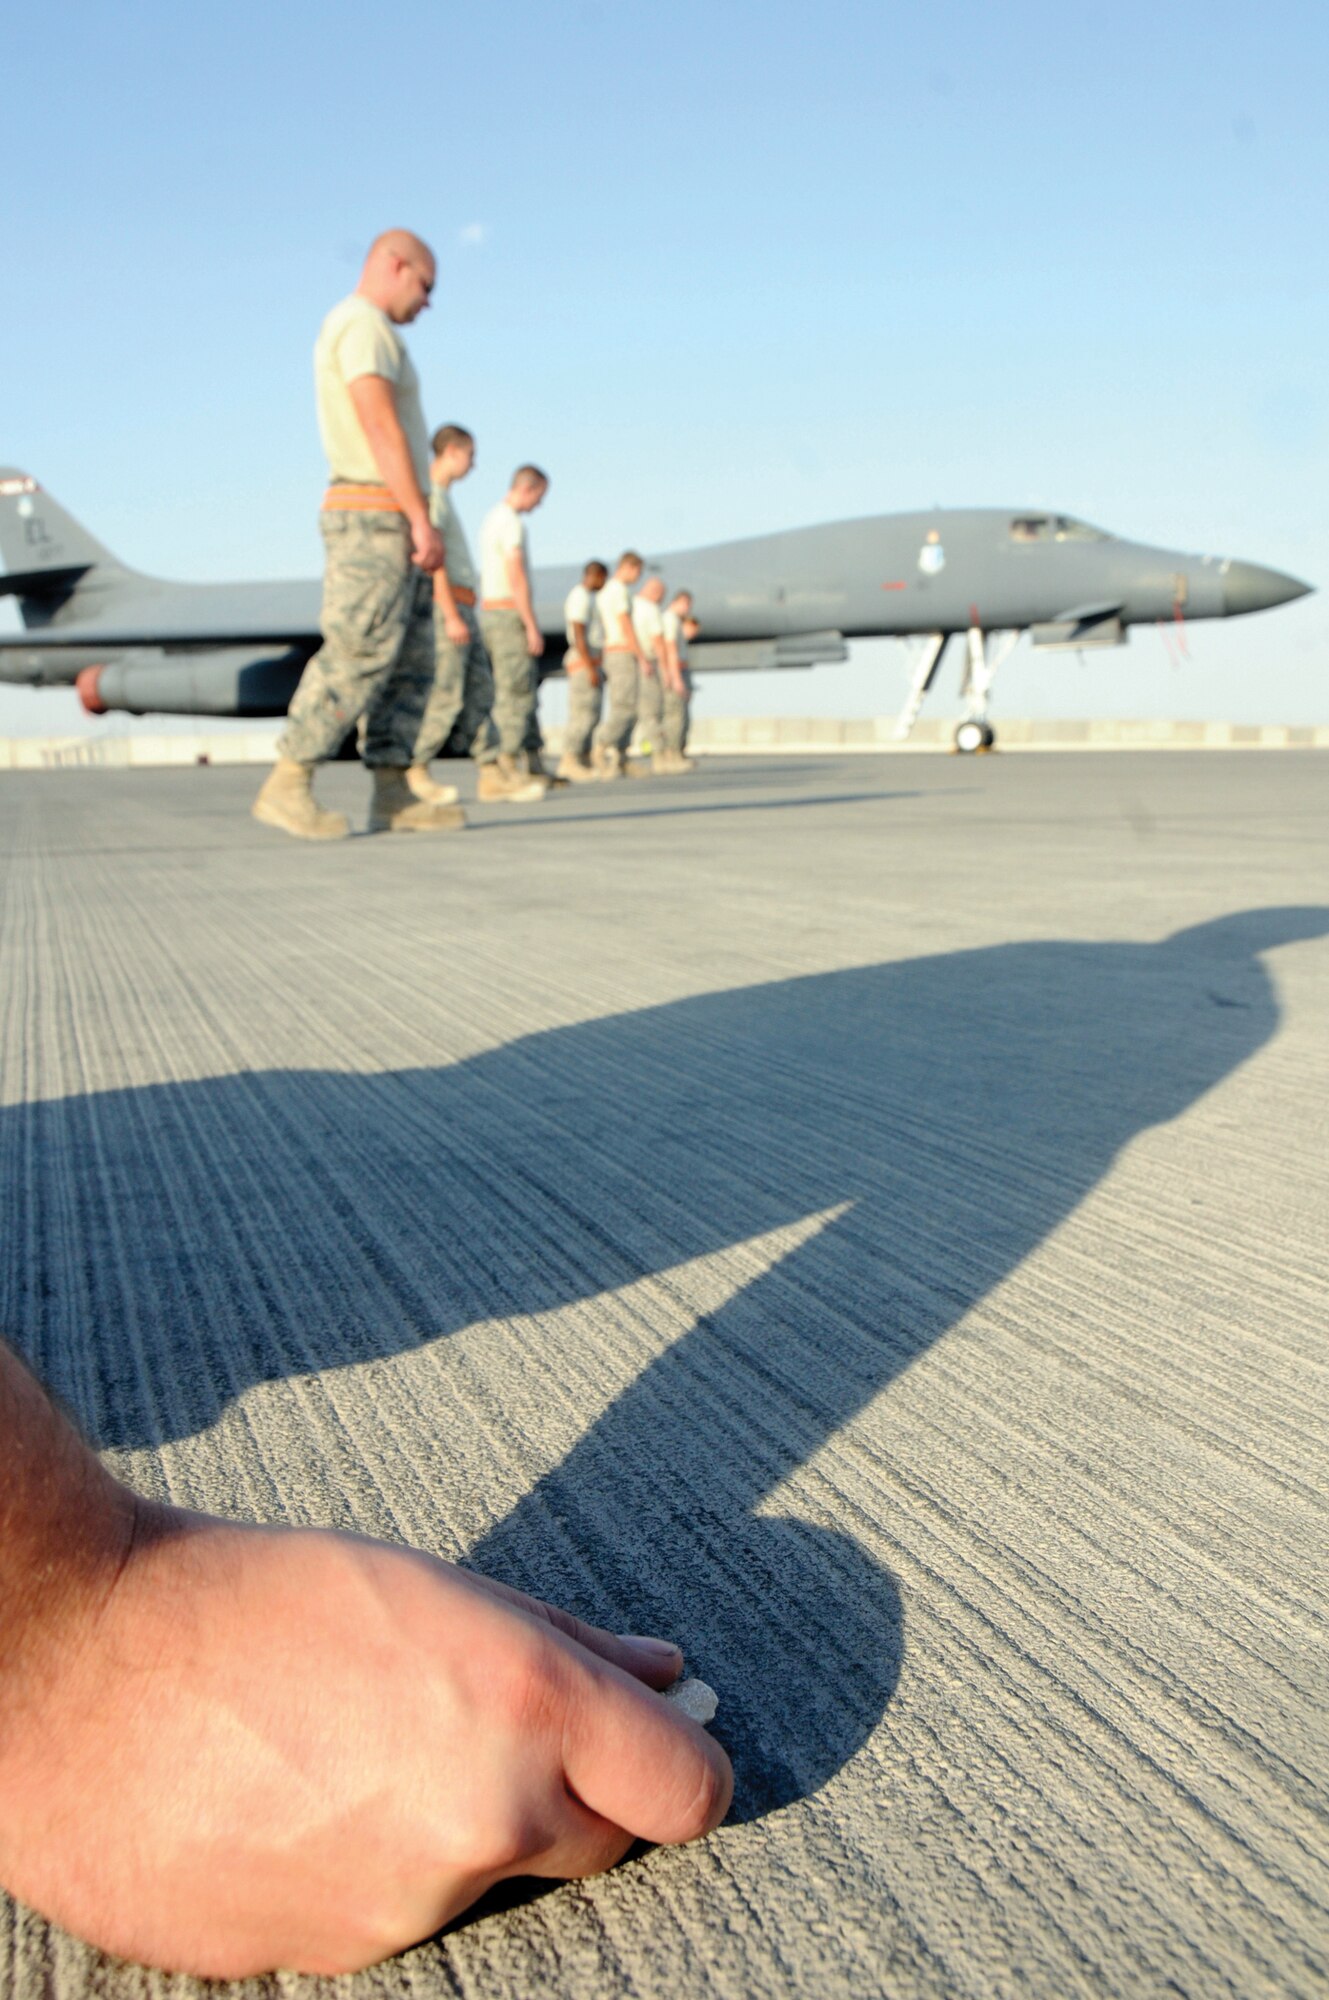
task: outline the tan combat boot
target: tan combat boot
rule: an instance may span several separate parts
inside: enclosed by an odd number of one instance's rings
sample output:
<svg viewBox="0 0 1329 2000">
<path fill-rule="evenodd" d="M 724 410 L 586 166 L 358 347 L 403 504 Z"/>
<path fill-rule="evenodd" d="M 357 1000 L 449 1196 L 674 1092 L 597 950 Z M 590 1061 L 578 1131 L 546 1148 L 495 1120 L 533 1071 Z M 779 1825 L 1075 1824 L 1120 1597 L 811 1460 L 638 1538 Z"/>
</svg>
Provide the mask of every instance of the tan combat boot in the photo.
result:
<svg viewBox="0 0 1329 2000">
<path fill-rule="evenodd" d="M 440 784 L 432 778 L 426 764 L 414 764 L 407 769 L 406 778 L 407 784 L 416 798 L 426 803 L 436 805 L 456 805 L 460 795 L 457 786 Z"/>
<path fill-rule="evenodd" d="M 624 775 L 622 755 L 618 750 L 606 745 L 595 745 L 592 751 L 592 767 L 594 774 L 598 779 L 609 781 L 620 778 Z"/>
<path fill-rule="evenodd" d="M 368 823 L 368 832 L 399 831 L 443 831 L 465 826 L 465 814 L 457 805 L 436 805 L 417 799 L 408 784 L 406 769 L 399 767 L 377 767 L 372 770 L 374 788 Z"/>
<path fill-rule="evenodd" d="M 321 840 L 346 838 L 350 832 L 349 823 L 344 815 L 320 807 L 313 797 L 311 788 L 314 766 L 279 757 L 252 804 L 252 814 L 258 820 L 300 838 Z"/>
<path fill-rule="evenodd" d="M 546 781 L 529 773 L 511 756 L 500 753 L 497 758 L 480 766 L 477 776 L 477 799 L 482 802 L 537 803 L 545 798 L 548 788 Z"/>
<path fill-rule="evenodd" d="M 654 754 L 653 767 L 656 773 L 669 775 L 684 774 L 696 770 L 695 761 L 686 757 L 682 752 L 674 749 L 663 749 Z"/>
<path fill-rule="evenodd" d="M 566 753 L 560 759 L 556 773 L 557 777 L 573 784 L 595 781 L 600 774 L 585 759 Z"/>
</svg>

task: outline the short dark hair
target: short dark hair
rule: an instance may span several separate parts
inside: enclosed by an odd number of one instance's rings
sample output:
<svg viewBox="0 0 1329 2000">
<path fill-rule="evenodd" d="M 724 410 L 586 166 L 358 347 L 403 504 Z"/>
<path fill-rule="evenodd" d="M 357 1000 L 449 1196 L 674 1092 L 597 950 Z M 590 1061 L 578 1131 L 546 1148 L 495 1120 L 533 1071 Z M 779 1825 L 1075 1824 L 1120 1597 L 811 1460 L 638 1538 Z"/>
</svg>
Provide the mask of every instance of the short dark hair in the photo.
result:
<svg viewBox="0 0 1329 2000">
<path fill-rule="evenodd" d="M 587 579 L 593 574 L 598 573 L 603 579 L 607 579 L 608 573 L 606 565 L 600 559 L 592 559 L 583 566 L 583 580 Z"/>
<path fill-rule="evenodd" d="M 474 445 L 474 435 L 463 427 L 455 424 L 445 424 L 434 433 L 431 442 L 431 448 L 435 456 L 441 455 L 449 446 L 469 444 Z"/>
<path fill-rule="evenodd" d="M 537 485 L 548 486 L 549 482 L 548 476 L 539 466 L 528 463 L 519 466 L 513 474 L 511 485 L 524 487 Z"/>
</svg>

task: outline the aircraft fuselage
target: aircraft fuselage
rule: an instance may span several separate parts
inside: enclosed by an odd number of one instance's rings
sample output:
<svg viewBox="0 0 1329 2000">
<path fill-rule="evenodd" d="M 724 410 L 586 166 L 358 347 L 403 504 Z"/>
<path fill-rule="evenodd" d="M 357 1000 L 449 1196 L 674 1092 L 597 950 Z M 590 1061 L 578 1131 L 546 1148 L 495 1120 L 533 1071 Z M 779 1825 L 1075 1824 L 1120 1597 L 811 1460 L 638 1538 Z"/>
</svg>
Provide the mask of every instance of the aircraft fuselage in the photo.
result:
<svg viewBox="0 0 1329 2000">
<path fill-rule="evenodd" d="M 1221 617 L 1276 605 L 1306 592 L 1296 579 L 1252 565 L 1121 540 L 1067 516 L 1043 511 L 986 508 L 890 514 L 821 525 L 663 554 L 648 563 L 674 587 L 690 588 L 704 634 L 692 653 L 694 669 L 804 665 L 844 658 L 848 639 L 926 635 L 938 649 L 956 632 L 1031 631 L 1036 645 L 1118 644 L 1133 623 Z M 120 565 L 26 475 L 0 471 L 0 544 L 8 570 L 0 585 L 19 597 L 25 630 L 0 636 L 0 679 L 43 685 L 66 684 L 90 667 L 101 669 L 102 706 L 214 714 L 281 713 L 302 667 L 319 642 L 320 588 L 314 581 L 182 585 L 142 575 Z M 536 569 L 533 579 L 537 617 L 549 641 L 543 671 L 557 671 L 563 653 L 563 600 L 580 575 L 580 563 Z"/>
</svg>

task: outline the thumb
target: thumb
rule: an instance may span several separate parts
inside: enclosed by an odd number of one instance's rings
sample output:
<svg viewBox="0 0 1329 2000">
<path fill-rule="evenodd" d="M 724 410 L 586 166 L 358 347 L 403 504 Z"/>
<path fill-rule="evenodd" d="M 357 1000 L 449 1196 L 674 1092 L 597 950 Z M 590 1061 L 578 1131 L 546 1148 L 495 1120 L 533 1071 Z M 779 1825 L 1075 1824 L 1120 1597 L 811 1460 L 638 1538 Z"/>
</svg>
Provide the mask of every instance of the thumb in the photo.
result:
<svg viewBox="0 0 1329 2000">
<path fill-rule="evenodd" d="M 733 1775 L 727 1754 L 706 1732 L 636 1680 L 608 1664 L 583 1654 L 570 1680 L 563 1732 L 564 1779 L 576 1797 L 590 1810 L 643 1840 L 664 1843 L 689 1841 L 711 1831 L 722 1821 L 732 1799 Z"/>
</svg>

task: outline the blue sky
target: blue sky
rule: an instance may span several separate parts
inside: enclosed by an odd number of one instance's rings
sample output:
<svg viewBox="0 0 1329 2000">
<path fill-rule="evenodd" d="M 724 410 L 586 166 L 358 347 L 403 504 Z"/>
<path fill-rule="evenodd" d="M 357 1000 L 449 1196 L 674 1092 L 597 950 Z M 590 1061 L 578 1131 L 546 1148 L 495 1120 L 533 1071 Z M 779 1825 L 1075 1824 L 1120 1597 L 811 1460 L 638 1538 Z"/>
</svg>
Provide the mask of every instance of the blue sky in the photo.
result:
<svg viewBox="0 0 1329 2000">
<path fill-rule="evenodd" d="M 523 457 L 548 465 L 554 486 L 533 528 L 536 560 L 572 559 L 633 540 L 653 550 L 842 516 L 938 503 L 1054 505 L 1136 538 L 1251 558 L 1327 584 L 1329 13 L 1321 4 L 980 5 L 580 4 L 465 7 L 404 0 L 383 16 L 350 4 L 68 6 L 55 3 L 9 19 L 2 85 L 10 185 L 0 224 L 7 298 L 0 320 L 1 460 L 29 469 L 128 562 L 197 579 L 315 574 L 321 464 L 313 418 L 309 352 L 322 312 L 354 283 L 366 241 L 388 223 L 420 229 L 440 254 L 439 300 L 411 336 L 432 420 L 460 419 L 479 434 L 480 467 L 459 498 L 475 521 Z M 1255 620 L 1192 630 L 1190 662 L 1173 667 L 1154 633 L 1087 661 L 1017 652 L 998 687 L 998 713 L 1187 715 L 1313 722 L 1329 717 L 1329 612 L 1319 596 Z M 902 648 L 860 647 L 848 668 L 711 683 L 706 712 L 886 713 L 897 708 L 908 664 Z M 0 730 L 68 727 L 70 699 L 0 690 Z"/>
</svg>

